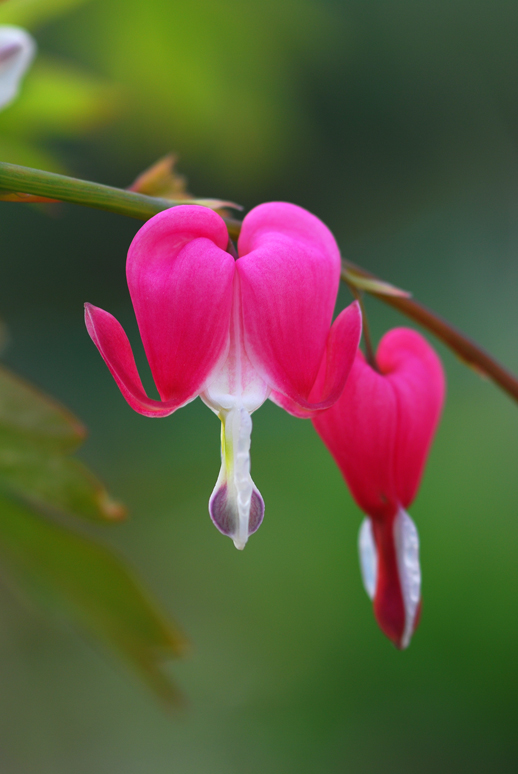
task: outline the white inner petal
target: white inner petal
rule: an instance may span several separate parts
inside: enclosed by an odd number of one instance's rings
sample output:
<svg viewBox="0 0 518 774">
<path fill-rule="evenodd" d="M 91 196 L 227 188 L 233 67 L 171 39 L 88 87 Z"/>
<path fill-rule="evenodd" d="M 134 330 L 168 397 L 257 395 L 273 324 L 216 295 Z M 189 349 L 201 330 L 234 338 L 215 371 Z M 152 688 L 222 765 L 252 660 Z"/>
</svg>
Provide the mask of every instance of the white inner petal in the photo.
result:
<svg viewBox="0 0 518 774">
<path fill-rule="evenodd" d="M 419 538 L 415 524 L 405 510 L 400 508 L 394 522 L 394 539 L 401 587 L 405 609 L 405 627 L 401 643 L 402 648 L 407 648 L 414 630 L 416 616 L 421 596 L 421 573 L 419 559 Z"/>
<path fill-rule="evenodd" d="M 232 537 L 237 548 L 242 549 L 246 543 L 249 535 L 260 525 L 264 508 L 263 501 L 250 475 L 250 447 L 252 424 L 251 413 L 261 406 L 269 396 L 270 389 L 253 368 L 245 351 L 243 343 L 238 277 L 236 276 L 234 287 L 233 311 L 229 334 L 229 348 L 227 358 L 210 380 L 201 396 L 204 402 L 218 415 L 222 422 L 222 463 L 220 473 L 209 504 L 210 514 L 219 530 Z"/>
<path fill-rule="evenodd" d="M 374 598 L 377 580 L 378 562 L 377 551 L 373 535 L 372 524 L 370 518 L 365 518 L 360 527 L 358 542 L 362 580 L 366 591 L 372 601 Z"/>
</svg>

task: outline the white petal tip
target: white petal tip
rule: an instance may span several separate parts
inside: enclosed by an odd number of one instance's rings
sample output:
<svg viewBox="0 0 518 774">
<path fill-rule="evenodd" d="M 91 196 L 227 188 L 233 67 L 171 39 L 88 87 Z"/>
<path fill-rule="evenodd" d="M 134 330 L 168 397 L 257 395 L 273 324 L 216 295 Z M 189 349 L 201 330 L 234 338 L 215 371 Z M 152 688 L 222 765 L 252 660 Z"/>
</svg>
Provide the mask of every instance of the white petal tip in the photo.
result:
<svg viewBox="0 0 518 774">
<path fill-rule="evenodd" d="M 360 565 L 363 583 L 366 591 L 371 600 L 374 599 L 377 581 L 378 563 L 377 551 L 373 535 L 372 524 L 370 518 L 365 518 L 361 525 L 359 533 L 358 544 L 360 559 Z"/>
<path fill-rule="evenodd" d="M 399 648 L 404 649 L 409 645 L 418 621 L 421 595 L 421 574 L 419 558 L 419 539 L 416 527 L 409 515 L 401 508 L 394 522 L 394 537 L 401 589 L 405 610 L 405 627 Z"/>
</svg>

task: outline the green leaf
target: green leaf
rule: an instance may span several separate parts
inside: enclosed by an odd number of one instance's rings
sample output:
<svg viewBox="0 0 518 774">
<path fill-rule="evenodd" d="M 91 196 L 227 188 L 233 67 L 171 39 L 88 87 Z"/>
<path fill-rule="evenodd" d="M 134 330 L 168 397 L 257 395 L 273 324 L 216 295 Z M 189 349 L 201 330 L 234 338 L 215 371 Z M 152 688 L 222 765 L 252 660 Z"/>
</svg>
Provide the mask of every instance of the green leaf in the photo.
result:
<svg viewBox="0 0 518 774">
<path fill-rule="evenodd" d="M 125 509 L 111 498 L 102 484 L 82 463 L 65 455 L 77 448 L 85 436 L 85 430 L 79 421 L 69 412 L 56 402 L 45 396 L 5 369 L 0 367 L 0 487 L 14 493 L 41 508 L 55 512 L 63 512 L 95 521 L 118 520 L 124 517 Z"/>
<path fill-rule="evenodd" d="M 126 512 L 123 506 L 110 498 L 106 490 L 99 480 L 78 460 L 59 454 L 52 454 L 46 446 L 40 447 L 17 434 L 0 431 L 0 487 L 11 491 L 40 508 L 71 514 L 95 521 L 118 520 L 124 518 Z"/>
<path fill-rule="evenodd" d="M 35 388 L 3 367 L 0 367 L 0 435 L 7 432 L 16 433 L 21 437 L 42 445 L 54 451 L 70 451 L 79 446 L 86 436 L 86 429 L 74 415 L 58 403 L 40 392 Z"/>
<path fill-rule="evenodd" d="M 113 649 L 135 668 L 154 691 L 170 703 L 178 699 L 176 691 L 161 668 L 161 659 L 180 655 L 184 640 L 159 610 L 123 563 L 107 549 L 49 518 L 48 514 L 67 513 L 93 520 L 117 519 L 125 515 L 122 507 L 110 499 L 104 487 L 82 463 L 68 455 L 84 439 L 85 429 L 70 412 L 5 369 L 0 367 L 0 557 L 3 569 L 35 599 L 72 620 Z"/>
<path fill-rule="evenodd" d="M 27 593 L 60 615 L 64 615 L 117 652 L 129 664 L 138 670 L 142 678 L 167 702 L 176 702 L 178 695 L 163 670 L 161 661 L 179 656 L 185 651 L 185 640 L 169 622 L 123 563 L 109 551 L 91 540 L 76 534 L 62 526 L 43 519 L 15 501 L 0 494 L 0 555 L 3 565 Z"/>
</svg>

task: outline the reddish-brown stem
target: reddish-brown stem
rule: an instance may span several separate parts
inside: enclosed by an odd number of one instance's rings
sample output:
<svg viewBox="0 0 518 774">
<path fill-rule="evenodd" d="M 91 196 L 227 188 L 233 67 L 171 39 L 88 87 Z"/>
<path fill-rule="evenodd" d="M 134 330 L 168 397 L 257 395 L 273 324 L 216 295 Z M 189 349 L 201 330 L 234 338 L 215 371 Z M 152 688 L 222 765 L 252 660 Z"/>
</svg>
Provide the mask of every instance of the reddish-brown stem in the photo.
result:
<svg viewBox="0 0 518 774">
<path fill-rule="evenodd" d="M 431 332 L 451 349 L 464 362 L 478 372 L 490 379 L 508 394 L 513 399 L 518 402 L 518 379 L 500 364 L 488 353 L 474 342 L 431 310 L 412 299 L 394 295 L 389 295 L 368 291 L 388 305 L 393 307 Z M 342 278 L 347 281 L 346 274 L 348 269 L 352 269 L 361 276 L 376 280 L 378 279 L 375 275 L 352 263 L 344 260 Z"/>
</svg>

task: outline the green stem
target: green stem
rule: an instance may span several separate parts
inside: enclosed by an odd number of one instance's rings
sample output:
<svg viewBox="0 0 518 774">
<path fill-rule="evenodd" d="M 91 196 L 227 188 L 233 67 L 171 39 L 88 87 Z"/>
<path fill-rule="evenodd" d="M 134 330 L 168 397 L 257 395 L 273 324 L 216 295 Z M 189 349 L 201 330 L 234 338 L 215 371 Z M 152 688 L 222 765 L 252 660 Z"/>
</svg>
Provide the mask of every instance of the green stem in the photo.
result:
<svg viewBox="0 0 518 774">
<path fill-rule="evenodd" d="M 226 202 L 210 199 L 174 200 L 157 198 L 126 190 L 11 164 L 0 162 L 0 190 L 25 193 L 78 204 L 117 213 L 145 221 L 165 209 L 182 204 L 198 204 L 215 209 L 225 208 Z M 393 307 L 431 332 L 459 356 L 465 363 L 486 376 L 518 402 L 518 379 L 475 343 L 433 312 L 414 300 L 403 295 L 393 295 L 396 290 L 368 271 L 348 261 L 343 261 L 342 279 L 349 285 L 353 284 L 354 274 L 369 281 L 360 289 L 377 297 L 385 303 Z M 230 218 L 224 218 L 230 237 L 236 241 L 240 233 L 241 221 Z"/>
<path fill-rule="evenodd" d="M 104 210 L 146 221 L 163 210 L 182 204 L 199 204 L 213 209 L 222 208 L 228 203 L 212 199 L 175 200 L 154 197 L 118 188 L 82 180 L 58 174 L 0 162 L 0 190 L 27 193 Z M 234 229 L 232 219 L 228 219 L 229 227 Z"/>
</svg>

